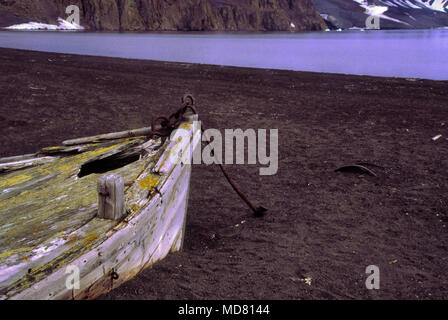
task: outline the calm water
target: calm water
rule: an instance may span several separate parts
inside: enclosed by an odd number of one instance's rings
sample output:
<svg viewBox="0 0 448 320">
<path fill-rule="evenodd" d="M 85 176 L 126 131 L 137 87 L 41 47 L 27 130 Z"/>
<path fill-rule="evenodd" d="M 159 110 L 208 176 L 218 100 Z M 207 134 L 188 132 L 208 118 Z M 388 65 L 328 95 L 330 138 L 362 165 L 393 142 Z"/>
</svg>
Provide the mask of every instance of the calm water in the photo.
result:
<svg viewBox="0 0 448 320">
<path fill-rule="evenodd" d="M 267 68 L 383 76 L 408 77 L 448 80 L 448 29 L 414 30 L 315 32 L 294 34 L 290 33 L 236 34 L 186 33 L 101 33 L 21 32 L 0 31 L 0 47 L 37 50 L 42 51 L 156 60 Z"/>
</svg>

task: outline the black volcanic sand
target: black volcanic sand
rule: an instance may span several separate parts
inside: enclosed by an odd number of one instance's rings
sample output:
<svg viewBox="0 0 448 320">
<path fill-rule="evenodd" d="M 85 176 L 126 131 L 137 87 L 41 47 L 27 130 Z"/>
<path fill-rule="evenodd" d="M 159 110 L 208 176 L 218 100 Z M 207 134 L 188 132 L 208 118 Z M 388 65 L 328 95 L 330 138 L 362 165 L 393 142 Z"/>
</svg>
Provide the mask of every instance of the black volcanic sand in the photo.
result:
<svg viewBox="0 0 448 320">
<path fill-rule="evenodd" d="M 264 218 L 255 218 L 230 188 L 216 166 L 195 165 L 193 171 L 184 251 L 173 255 L 101 298 L 108 299 L 423 299 L 448 298 L 448 208 L 447 172 L 448 167 L 448 82 L 239 68 L 92 57 L 0 49 L 0 112 L 1 156 L 29 153 L 70 138 L 147 126 L 155 114 L 168 114 L 178 108 L 180 97 L 188 91 L 196 96 L 201 117 L 210 128 L 279 128 L 279 174 L 272 176 L 258 176 L 258 166 L 227 166 L 230 172 L 253 201 L 270 209 Z M 365 286 L 367 265 L 378 265 L 381 273 L 380 291 L 368 291 Z M 341 165 L 367 162 L 381 167 L 369 167 L 378 175 L 334 171 Z M 438 134 L 444 135 L 435 142 L 431 138 Z M 310 286 L 302 279 L 310 277 Z"/>
</svg>

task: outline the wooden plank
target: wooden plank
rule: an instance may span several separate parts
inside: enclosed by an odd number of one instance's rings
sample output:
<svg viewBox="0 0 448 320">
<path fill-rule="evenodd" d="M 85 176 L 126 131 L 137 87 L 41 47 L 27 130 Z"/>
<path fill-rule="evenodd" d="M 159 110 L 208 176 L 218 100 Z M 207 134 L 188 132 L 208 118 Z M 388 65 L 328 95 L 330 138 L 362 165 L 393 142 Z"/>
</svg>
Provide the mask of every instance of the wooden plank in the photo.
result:
<svg viewBox="0 0 448 320">
<path fill-rule="evenodd" d="M 13 171 L 30 167 L 38 165 L 46 164 L 52 162 L 57 159 L 59 158 L 56 157 L 40 157 L 36 158 L 33 158 L 29 159 L 10 162 L 0 164 L 0 173 Z"/>
<path fill-rule="evenodd" d="M 43 148 L 38 152 L 41 155 L 58 155 L 71 154 L 80 153 L 92 150 L 98 147 L 98 144 L 84 144 L 84 145 L 62 146 L 55 146 L 51 147 Z"/>
<path fill-rule="evenodd" d="M 36 154 L 24 154 L 26 155 L 21 155 L 8 157 L 0 158 L 0 164 L 3 163 L 14 162 L 34 158 L 38 155 Z"/>
<path fill-rule="evenodd" d="M 104 134 L 99 135 L 68 140 L 62 142 L 63 146 L 79 145 L 88 143 L 99 142 L 107 140 L 113 140 L 117 139 L 134 137 L 145 136 L 149 135 L 151 131 L 151 127 L 142 128 L 133 130 L 117 132 Z"/>
</svg>

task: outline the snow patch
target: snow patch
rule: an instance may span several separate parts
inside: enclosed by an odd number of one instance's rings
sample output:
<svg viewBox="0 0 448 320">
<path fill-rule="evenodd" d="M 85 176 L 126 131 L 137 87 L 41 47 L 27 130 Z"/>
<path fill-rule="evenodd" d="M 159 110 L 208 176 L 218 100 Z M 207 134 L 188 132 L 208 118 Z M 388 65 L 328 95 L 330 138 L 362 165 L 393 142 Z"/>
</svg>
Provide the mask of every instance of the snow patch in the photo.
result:
<svg viewBox="0 0 448 320">
<path fill-rule="evenodd" d="M 410 8 L 417 9 L 421 9 L 421 7 L 414 4 L 408 0 L 405 0 L 405 1 L 408 5 Z"/>
<path fill-rule="evenodd" d="M 389 7 L 398 7 L 416 9 L 421 9 L 425 8 L 430 10 L 448 13 L 448 0 L 378 0 L 382 3 Z M 357 3 L 362 7 L 369 6 L 367 0 L 352 0 Z"/>
<path fill-rule="evenodd" d="M 417 9 L 421 9 L 425 8 L 430 10 L 443 12 L 448 14 L 448 0 L 379 0 L 384 4 L 390 7 L 399 7 Z M 367 1 L 359 0 L 352 0 L 360 4 Z"/>
<path fill-rule="evenodd" d="M 52 31 L 63 30 L 84 30 L 84 27 L 81 26 L 75 23 L 76 22 L 71 23 L 61 18 L 58 18 L 58 21 L 59 25 L 45 24 L 44 23 L 32 22 L 20 24 L 15 25 L 7 27 L 4 29 L 13 30 L 48 30 Z"/>
<path fill-rule="evenodd" d="M 406 15 L 411 19 L 415 21 L 416 21 L 418 20 L 411 15 L 409 13 L 405 12 Z"/>
<path fill-rule="evenodd" d="M 365 31 L 365 29 L 363 28 L 358 27 L 354 26 L 348 29 L 350 30 L 354 30 Z"/>
<path fill-rule="evenodd" d="M 371 5 L 367 6 L 360 6 L 366 9 L 365 13 L 371 16 L 377 16 L 381 15 L 388 10 L 388 7 L 384 6 L 378 6 Z"/>
<path fill-rule="evenodd" d="M 381 0 L 380 1 L 390 7 L 397 7 L 397 5 L 389 1 L 385 1 Z"/>
<path fill-rule="evenodd" d="M 361 5 L 359 6 L 365 9 L 365 14 L 369 15 L 370 16 L 376 16 L 382 19 L 388 20 L 399 23 L 409 25 L 409 24 L 398 19 L 395 19 L 388 16 L 384 14 L 388 9 L 388 7 L 387 6 L 383 6 L 369 5 L 367 1 L 368 0 L 352 0 Z"/>
</svg>

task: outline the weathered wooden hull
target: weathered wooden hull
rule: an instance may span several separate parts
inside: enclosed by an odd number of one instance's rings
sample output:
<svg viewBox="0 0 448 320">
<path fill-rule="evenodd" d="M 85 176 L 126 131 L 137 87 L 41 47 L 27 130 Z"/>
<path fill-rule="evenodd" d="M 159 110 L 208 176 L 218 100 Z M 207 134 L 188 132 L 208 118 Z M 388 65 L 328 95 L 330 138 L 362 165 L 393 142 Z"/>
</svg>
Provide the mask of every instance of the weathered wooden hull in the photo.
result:
<svg viewBox="0 0 448 320">
<path fill-rule="evenodd" d="M 126 192 L 126 205 L 129 215 L 122 221 L 114 225 L 92 243 L 88 244 L 89 248 L 77 256 L 67 259 L 59 259 L 55 256 L 53 261 L 44 261 L 45 265 L 33 265 L 33 270 L 41 270 L 45 275 L 33 273 L 33 279 L 27 279 L 28 275 L 7 284 L 8 288 L 0 297 L 4 299 L 92 299 L 113 289 L 133 277 L 145 268 L 164 258 L 167 254 L 181 249 L 184 237 L 191 170 L 191 165 L 178 161 L 173 161 L 172 155 L 187 150 L 192 150 L 199 141 L 200 132 L 194 130 L 193 121 L 181 123 L 181 128 L 188 132 L 190 137 L 166 142 L 166 148 L 154 166 L 146 166 L 144 170 Z M 67 283 L 73 265 L 79 272 L 79 288 Z M 54 250 L 60 250 L 61 246 L 69 246 L 67 241 Z M 83 234 L 81 228 L 73 233 Z"/>
</svg>

